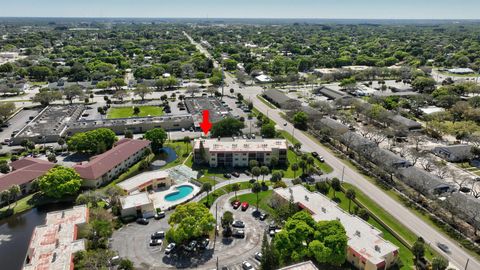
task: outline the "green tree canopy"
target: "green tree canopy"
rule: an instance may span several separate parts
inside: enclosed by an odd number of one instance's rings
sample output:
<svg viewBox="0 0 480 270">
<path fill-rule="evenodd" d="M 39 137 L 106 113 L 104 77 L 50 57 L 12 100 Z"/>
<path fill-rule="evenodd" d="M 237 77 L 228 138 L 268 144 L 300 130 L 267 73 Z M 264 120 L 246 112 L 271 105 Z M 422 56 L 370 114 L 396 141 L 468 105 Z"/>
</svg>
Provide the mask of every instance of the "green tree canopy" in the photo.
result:
<svg viewBox="0 0 480 270">
<path fill-rule="evenodd" d="M 79 133 L 74 134 L 67 142 L 68 148 L 74 151 L 91 154 L 98 154 L 102 153 L 111 148 L 117 140 L 115 133 L 111 130 L 106 128 L 100 128 L 95 130 Z"/>
<path fill-rule="evenodd" d="M 72 195 L 76 194 L 79 190 L 81 186 L 81 179 L 74 169 L 58 166 L 56 166 L 48 171 L 44 176 L 40 178 L 39 183 L 39 187 L 41 191 L 45 194 L 50 197 L 56 198 L 60 198 L 68 195 Z"/>
<path fill-rule="evenodd" d="M 211 130 L 211 136 L 214 137 L 229 137 L 234 136 L 240 134 L 241 131 L 244 127 L 244 123 L 239 120 L 236 119 L 231 117 L 228 117 L 218 122 L 213 124 L 213 126 Z"/>
<path fill-rule="evenodd" d="M 169 218 L 168 222 L 171 227 L 167 233 L 167 237 L 168 241 L 177 243 L 178 244 L 182 244 L 187 242 L 192 239 L 207 235 L 214 229 L 215 223 L 215 219 L 208 209 L 203 204 L 192 202 L 183 205 L 177 206 L 174 213 Z"/>
<path fill-rule="evenodd" d="M 160 128 L 155 128 L 146 132 L 144 137 L 148 140 L 151 141 L 151 146 L 152 150 L 156 153 L 158 153 L 163 146 L 163 145 L 167 138 L 167 134 L 164 129 Z"/>
<path fill-rule="evenodd" d="M 300 129 L 305 130 L 307 129 L 308 121 L 308 117 L 306 113 L 304 112 L 299 112 L 295 114 L 293 118 L 294 125 L 295 127 Z"/>
</svg>

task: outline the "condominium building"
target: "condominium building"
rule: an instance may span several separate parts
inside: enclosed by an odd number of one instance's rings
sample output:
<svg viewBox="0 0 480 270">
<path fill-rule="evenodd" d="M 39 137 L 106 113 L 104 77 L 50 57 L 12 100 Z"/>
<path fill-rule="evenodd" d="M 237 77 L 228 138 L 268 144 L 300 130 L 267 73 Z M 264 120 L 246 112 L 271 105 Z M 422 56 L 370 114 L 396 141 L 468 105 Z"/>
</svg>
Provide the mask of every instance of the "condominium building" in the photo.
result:
<svg viewBox="0 0 480 270">
<path fill-rule="evenodd" d="M 127 170 L 137 162 L 141 160 L 150 145 L 150 141 L 146 140 L 128 139 L 126 138 L 116 142 L 113 148 L 102 154 L 93 157 L 88 163 L 76 165 L 73 167 L 83 180 L 83 186 L 90 187 L 98 187 L 109 182 Z"/>
<path fill-rule="evenodd" d="M 197 164 L 207 163 L 211 167 L 247 167 L 250 160 L 256 160 L 261 164 L 266 165 L 270 165 L 272 157 L 277 157 L 279 166 L 287 163 L 287 152 L 288 148 L 287 141 L 283 139 L 252 139 L 254 140 L 240 139 L 224 138 L 222 139 L 198 139 L 194 141 L 194 162 Z"/>
<path fill-rule="evenodd" d="M 315 221 L 320 221 L 339 220 L 345 228 L 348 239 L 347 256 L 347 261 L 359 269 L 372 270 L 383 270 L 388 269 L 397 263 L 399 248 L 383 238 L 382 232 L 377 229 L 362 219 L 354 215 L 349 214 L 337 206 L 337 204 L 318 192 L 311 192 L 301 185 L 296 185 L 289 188 L 280 188 L 274 189 L 274 196 L 282 201 L 287 202 L 292 198 L 294 202 L 301 208 L 309 212 Z"/>
<path fill-rule="evenodd" d="M 71 209 L 52 212 L 48 213 L 46 217 L 46 224 L 35 227 L 27 252 L 24 265 L 22 270 L 37 270 L 41 269 L 58 270 L 67 270 L 74 269 L 73 258 L 75 253 L 79 251 L 85 250 L 85 242 L 83 239 L 77 240 L 77 226 L 88 222 L 88 208 L 85 205 L 77 206 Z"/>
</svg>

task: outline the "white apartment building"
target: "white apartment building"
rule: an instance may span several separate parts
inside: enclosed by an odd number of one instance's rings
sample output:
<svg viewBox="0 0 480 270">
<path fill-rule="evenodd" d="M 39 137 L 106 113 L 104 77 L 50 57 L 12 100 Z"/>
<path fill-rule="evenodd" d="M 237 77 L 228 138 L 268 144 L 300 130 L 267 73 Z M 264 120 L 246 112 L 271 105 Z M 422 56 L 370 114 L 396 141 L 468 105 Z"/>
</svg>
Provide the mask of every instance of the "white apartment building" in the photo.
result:
<svg viewBox="0 0 480 270">
<path fill-rule="evenodd" d="M 293 197 L 293 201 L 301 208 L 309 212 L 315 221 L 322 221 L 339 220 L 345 228 L 348 239 L 347 260 L 359 269 L 372 270 L 383 270 L 388 269 L 397 263 L 399 248 L 383 238 L 382 232 L 378 230 L 370 224 L 358 217 L 350 214 L 337 206 L 337 204 L 318 192 L 311 192 L 301 185 L 296 185 L 289 188 L 280 188 L 274 189 L 274 195 L 281 200 L 288 201 Z"/>
<path fill-rule="evenodd" d="M 288 145 L 286 139 L 240 139 L 224 138 L 222 139 L 198 139 L 194 141 L 194 162 L 197 164 L 208 163 L 210 167 L 248 167 L 250 160 L 256 160 L 263 165 L 269 165 L 272 157 L 278 157 L 278 165 L 287 164 L 287 157 Z M 204 156 L 201 150 L 202 146 L 204 150 Z"/>
</svg>

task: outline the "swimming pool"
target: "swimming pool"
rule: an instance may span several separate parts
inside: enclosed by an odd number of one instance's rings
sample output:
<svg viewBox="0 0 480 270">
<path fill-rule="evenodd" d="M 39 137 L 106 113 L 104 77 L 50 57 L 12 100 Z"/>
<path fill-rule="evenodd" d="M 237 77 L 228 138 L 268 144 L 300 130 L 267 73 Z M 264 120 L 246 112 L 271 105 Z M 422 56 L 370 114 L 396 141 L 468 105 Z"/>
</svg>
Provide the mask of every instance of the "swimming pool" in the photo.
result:
<svg viewBox="0 0 480 270">
<path fill-rule="evenodd" d="M 183 185 L 175 187 L 176 191 L 173 192 L 166 195 L 165 196 L 164 198 L 165 200 L 170 202 L 175 201 L 182 199 L 187 196 L 193 192 L 193 187 L 188 185 Z"/>
</svg>

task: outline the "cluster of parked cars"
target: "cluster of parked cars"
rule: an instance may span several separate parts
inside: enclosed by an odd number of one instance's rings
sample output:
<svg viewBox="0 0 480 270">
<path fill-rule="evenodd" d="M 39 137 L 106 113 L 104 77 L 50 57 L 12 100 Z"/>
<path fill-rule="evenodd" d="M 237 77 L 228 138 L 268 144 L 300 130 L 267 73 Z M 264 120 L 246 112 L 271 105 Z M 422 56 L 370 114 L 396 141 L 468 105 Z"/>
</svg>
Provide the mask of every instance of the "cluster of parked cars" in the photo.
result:
<svg viewBox="0 0 480 270">
<path fill-rule="evenodd" d="M 188 244 L 184 246 L 184 249 L 189 252 L 193 252 L 199 250 L 203 250 L 207 248 L 210 242 L 211 241 L 207 238 L 203 238 L 198 240 L 193 240 L 188 243 Z"/>
<path fill-rule="evenodd" d="M 242 211 L 246 211 L 249 207 L 249 203 L 247 202 L 241 202 L 237 200 L 233 201 L 232 202 L 232 206 L 235 210 L 239 208 L 241 208 Z"/>
<path fill-rule="evenodd" d="M 158 246 L 162 245 L 163 241 L 161 240 L 164 239 L 165 235 L 165 232 L 163 231 L 158 231 L 154 233 L 151 236 L 149 245 L 152 246 Z"/>
<path fill-rule="evenodd" d="M 272 221 L 268 226 L 268 228 L 267 229 L 270 236 L 273 237 L 279 232 L 281 231 L 281 228 L 278 226 Z"/>
<path fill-rule="evenodd" d="M 223 177 L 224 175 L 224 179 L 225 178 L 229 179 L 233 176 L 237 178 L 241 175 L 237 172 L 232 172 L 231 174 L 229 173 L 224 173 Z"/>
</svg>

